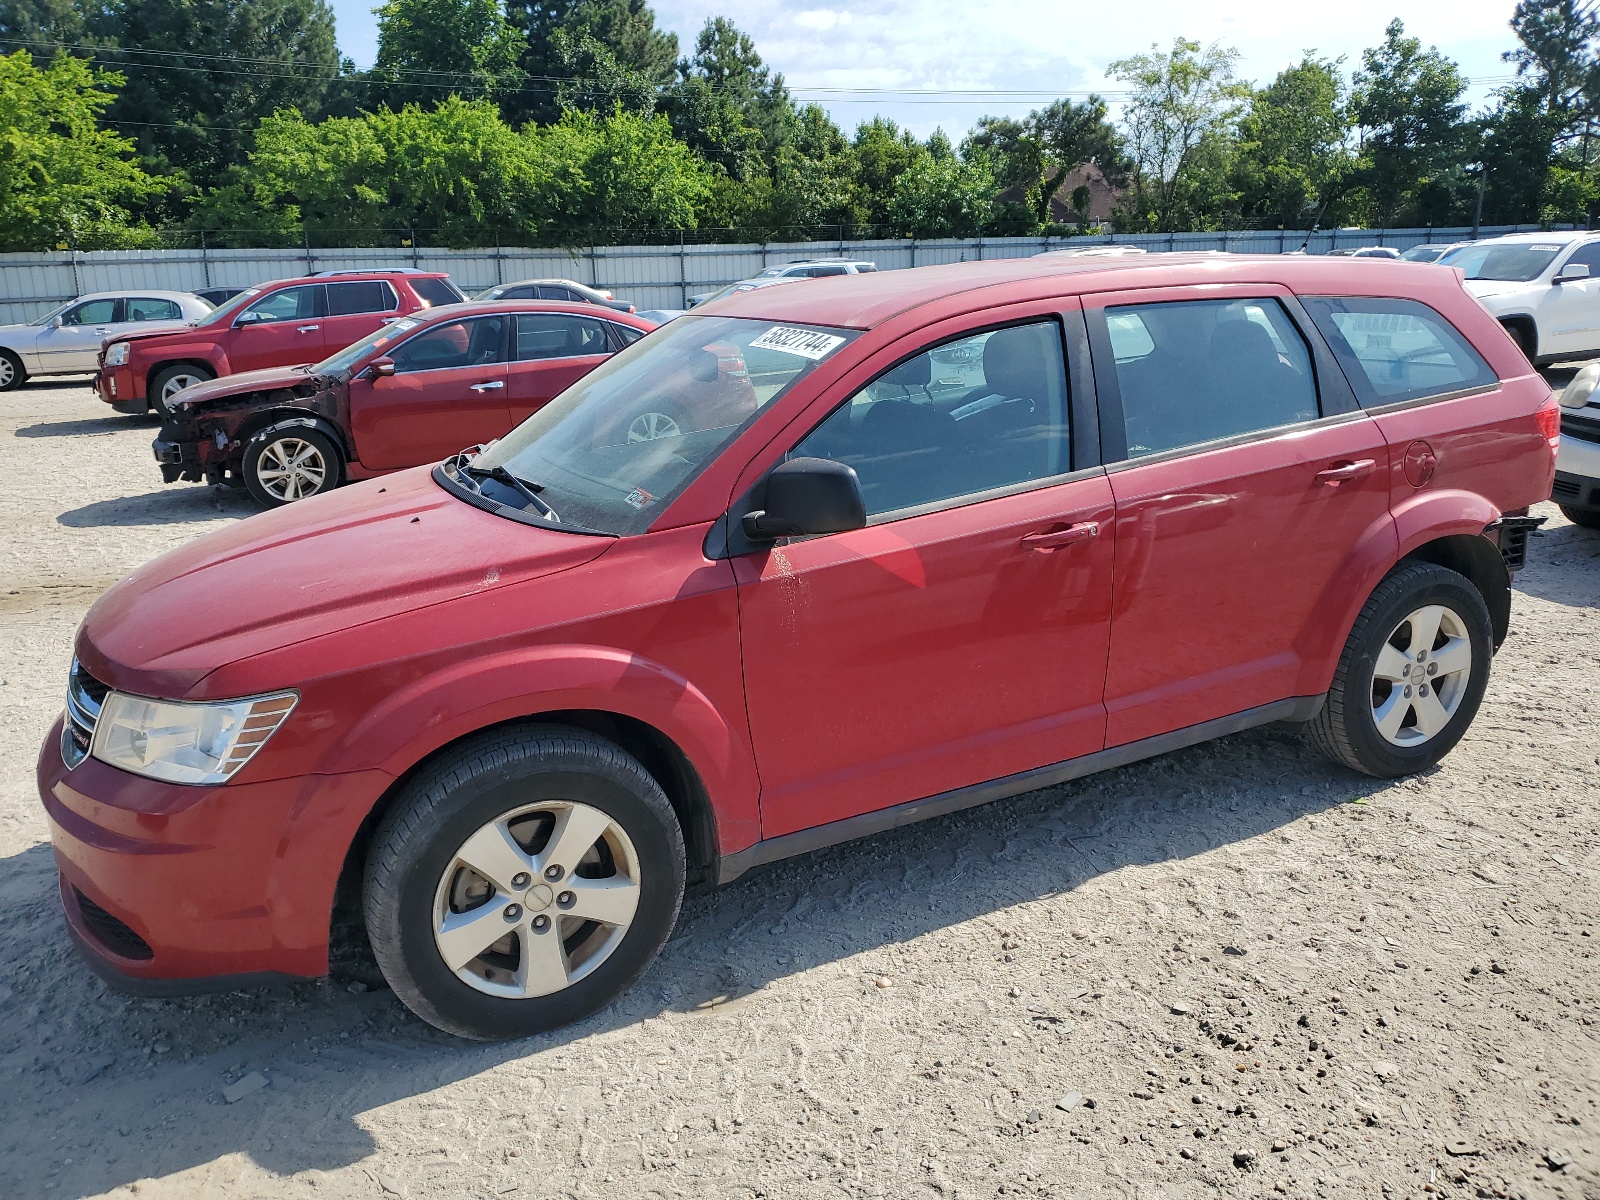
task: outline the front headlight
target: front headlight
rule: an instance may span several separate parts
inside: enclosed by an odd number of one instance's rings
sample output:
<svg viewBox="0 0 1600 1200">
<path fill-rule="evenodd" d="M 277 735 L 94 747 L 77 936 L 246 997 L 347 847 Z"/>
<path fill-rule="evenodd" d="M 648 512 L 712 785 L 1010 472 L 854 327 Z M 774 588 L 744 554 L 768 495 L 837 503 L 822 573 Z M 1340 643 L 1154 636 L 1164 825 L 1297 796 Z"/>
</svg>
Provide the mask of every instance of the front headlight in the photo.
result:
<svg viewBox="0 0 1600 1200">
<path fill-rule="evenodd" d="M 127 342 L 123 341 L 114 343 L 105 350 L 105 365 L 113 367 L 123 365 L 127 362 L 131 345 Z"/>
<path fill-rule="evenodd" d="M 292 691 L 228 702 L 198 703 L 162 701 L 110 692 L 102 705 L 90 752 L 96 759 L 132 773 L 181 784 L 212 785 L 224 783 L 253 757 L 293 710 L 299 695 Z"/>
</svg>

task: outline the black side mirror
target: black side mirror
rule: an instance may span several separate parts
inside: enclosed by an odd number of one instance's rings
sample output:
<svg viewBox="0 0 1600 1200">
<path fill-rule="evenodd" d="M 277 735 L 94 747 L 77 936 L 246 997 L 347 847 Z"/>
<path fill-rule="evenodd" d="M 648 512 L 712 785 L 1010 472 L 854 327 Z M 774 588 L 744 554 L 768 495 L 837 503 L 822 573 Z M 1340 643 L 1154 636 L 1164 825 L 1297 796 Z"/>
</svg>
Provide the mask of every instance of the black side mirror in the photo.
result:
<svg viewBox="0 0 1600 1200">
<path fill-rule="evenodd" d="M 779 465 L 765 478 L 765 508 L 745 514 L 741 522 L 744 533 L 754 541 L 770 541 L 783 537 L 841 532 L 864 527 L 866 518 L 859 480 L 853 468 L 835 461 L 816 458 L 795 458 Z"/>
</svg>

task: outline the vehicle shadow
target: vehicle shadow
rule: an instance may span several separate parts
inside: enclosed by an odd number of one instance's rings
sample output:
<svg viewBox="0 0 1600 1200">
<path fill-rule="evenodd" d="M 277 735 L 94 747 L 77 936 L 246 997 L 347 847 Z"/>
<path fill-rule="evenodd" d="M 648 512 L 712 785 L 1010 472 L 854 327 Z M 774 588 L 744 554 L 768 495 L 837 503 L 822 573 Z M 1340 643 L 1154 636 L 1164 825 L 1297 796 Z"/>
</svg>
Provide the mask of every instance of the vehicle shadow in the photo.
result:
<svg viewBox="0 0 1600 1200">
<path fill-rule="evenodd" d="M 1535 531 L 1528 545 L 1527 565 L 1514 577 L 1514 590 L 1551 602 L 1574 608 L 1600 608 L 1600 531 L 1588 530 L 1570 522 Z M 1561 569 L 1569 562 L 1590 564 L 1586 572 Z"/>
<path fill-rule="evenodd" d="M 48 421 L 20 427 L 14 431 L 13 437 L 38 438 L 68 436 L 108 435 L 143 426 L 152 429 L 158 428 L 161 422 L 154 415 L 134 416 L 116 414 L 100 417 L 58 421 Z"/>
<path fill-rule="evenodd" d="M 92 386 L 93 372 L 87 372 L 78 376 L 55 376 L 43 378 L 31 377 L 18 388 L 16 392 L 41 391 L 60 391 L 83 390 Z"/>
<path fill-rule="evenodd" d="M 48 847 L 37 846 L 0 863 L 0 968 L 12 983 L 0 1014 L 0 1068 L 13 1092 L 12 1118 L 0 1127 L 0 1194 L 37 1195 L 49 1178 L 57 1195 L 88 1196 L 146 1177 L 159 1178 L 241 1152 L 278 1176 L 350 1166 L 378 1150 L 361 1121 L 365 1114 L 519 1060 L 529 1088 L 557 1087 L 564 1067 L 543 1071 L 545 1056 L 659 1017 L 670 1022 L 737 1020 L 766 987 L 793 976 L 1052 895 L 1067 895 L 1098 875 L 1186 859 L 1395 786 L 1335 769 L 1308 749 L 1296 729 L 1268 727 L 1111 772 L 773 865 L 720 889 L 690 895 L 676 934 L 640 983 L 609 1009 L 575 1025 L 512 1043 L 484 1046 L 449 1038 L 408 1015 L 387 990 L 365 991 L 347 975 L 263 991 L 157 1002 L 124 998 L 107 990 L 67 950 Z M 257 1070 L 269 1083 L 230 1105 L 220 1094 L 230 1079 Z M 39 1147 L 58 1130 L 71 1129 L 72 1166 Z M 996 952 L 992 968 L 999 987 L 1014 973 Z"/>
<path fill-rule="evenodd" d="M 243 490 L 208 486 L 187 486 L 139 495 L 94 502 L 58 515 L 57 523 L 72 528 L 162 525 L 245 517 L 261 511 Z"/>
</svg>

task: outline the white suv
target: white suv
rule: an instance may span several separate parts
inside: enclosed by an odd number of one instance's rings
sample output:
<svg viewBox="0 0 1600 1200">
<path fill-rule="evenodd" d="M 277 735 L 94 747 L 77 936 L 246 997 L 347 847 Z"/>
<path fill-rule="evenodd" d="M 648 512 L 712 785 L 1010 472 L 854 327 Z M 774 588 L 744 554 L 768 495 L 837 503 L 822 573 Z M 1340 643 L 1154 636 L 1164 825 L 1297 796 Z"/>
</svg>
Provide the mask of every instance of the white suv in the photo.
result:
<svg viewBox="0 0 1600 1200">
<path fill-rule="evenodd" d="M 859 260 L 832 259 L 796 260 L 767 268 L 751 277 L 750 281 L 761 281 L 815 278 L 876 272 L 877 268 L 874 262 Z M 713 291 L 688 297 L 689 307 L 695 307 L 721 293 L 721 288 Z"/>
<path fill-rule="evenodd" d="M 1600 355 L 1600 233 L 1574 231 L 1505 235 L 1455 249 L 1438 260 L 1441 265 L 1459 267 L 1466 273 L 1466 287 L 1492 315 L 1498 318 L 1531 361 L 1539 364 Z"/>
</svg>

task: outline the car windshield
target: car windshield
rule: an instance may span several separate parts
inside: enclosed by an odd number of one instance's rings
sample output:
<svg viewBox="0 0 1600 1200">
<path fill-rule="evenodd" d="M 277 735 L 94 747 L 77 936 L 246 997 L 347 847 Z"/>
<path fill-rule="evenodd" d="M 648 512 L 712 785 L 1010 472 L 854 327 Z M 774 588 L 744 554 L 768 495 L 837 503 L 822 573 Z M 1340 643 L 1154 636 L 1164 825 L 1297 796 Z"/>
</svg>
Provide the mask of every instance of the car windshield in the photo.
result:
<svg viewBox="0 0 1600 1200">
<path fill-rule="evenodd" d="M 1467 280 L 1508 281 L 1529 281 L 1539 276 L 1565 247 L 1564 243 L 1503 243 L 1463 247 L 1449 253 L 1439 260 L 1442 265 L 1457 267 L 1463 270 Z"/>
<path fill-rule="evenodd" d="M 1406 250 L 1400 255 L 1401 259 L 1406 261 L 1431 263 L 1440 258 L 1444 250 L 1437 246 L 1422 245 Z"/>
<path fill-rule="evenodd" d="M 618 535 L 642 534 L 667 506 L 765 407 L 856 335 L 854 331 L 790 325 L 742 318 L 689 316 L 665 326 L 626 349 L 577 382 L 470 463 L 475 476 L 498 467 L 540 491 L 540 498 L 558 514 L 558 524 Z M 509 507 L 540 515 L 540 508 L 524 502 L 515 491 L 485 477 L 481 485 L 485 493 Z"/>
<path fill-rule="evenodd" d="M 407 333 L 418 326 L 419 321 L 412 318 L 399 318 L 385 323 L 380 328 L 355 342 L 315 365 L 312 369 L 313 374 L 337 374 L 348 370 L 365 355 L 386 345 L 397 342 Z"/>
<path fill-rule="evenodd" d="M 198 321 L 197 325 L 203 327 L 231 321 L 234 315 L 260 293 L 260 289 L 246 289 L 228 300 Z"/>
</svg>

